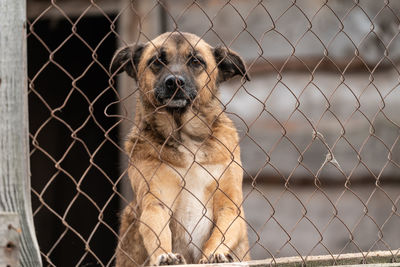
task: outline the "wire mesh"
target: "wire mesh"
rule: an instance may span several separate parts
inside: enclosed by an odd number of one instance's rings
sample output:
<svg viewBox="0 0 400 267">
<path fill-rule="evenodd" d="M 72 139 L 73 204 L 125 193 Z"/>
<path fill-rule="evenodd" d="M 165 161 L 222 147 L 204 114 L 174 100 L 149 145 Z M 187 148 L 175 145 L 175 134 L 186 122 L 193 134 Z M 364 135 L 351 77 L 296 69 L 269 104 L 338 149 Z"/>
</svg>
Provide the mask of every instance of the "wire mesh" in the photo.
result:
<svg viewBox="0 0 400 267">
<path fill-rule="evenodd" d="M 399 109 L 400 99 L 398 66 L 400 53 L 399 45 L 400 5 L 395 1 L 311 1 L 214 1 L 210 0 L 160 1 L 48 1 L 30 0 L 28 4 L 28 83 L 33 211 L 42 256 L 46 266 L 111 266 L 115 264 L 117 243 L 132 236 L 118 233 L 119 221 L 123 208 L 141 224 L 141 205 L 131 202 L 134 198 L 127 170 L 140 169 L 123 145 L 131 128 L 140 126 L 141 120 L 135 120 L 136 101 L 143 92 L 127 75 L 108 71 L 111 61 L 118 48 L 132 44 L 147 43 L 156 46 L 152 41 L 161 32 L 192 32 L 208 43 L 235 51 L 243 57 L 252 80 L 246 83 L 242 76 L 220 85 L 220 94 L 215 94 L 222 111 L 217 117 L 228 115 L 238 129 L 238 140 L 231 149 L 225 146 L 232 158 L 217 177 L 209 173 L 216 185 L 231 165 L 239 164 L 244 175 L 243 196 L 240 202 L 232 201 L 246 216 L 240 213 L 231 221 L 244 220 L 249 238 L 249 247 L 236 260 L 273 258 L 288 256 L 300 256 L 306 265 L 308 256 L 326 254 L 336 260 L 346 252 L 362 252 L 366 263 L 368 253 L 375 250 L 389 250 L 394 258 L 399 255 L 400 143 Z M 217 227 L 210 213 L 209 201 L 200 199 L 185 182 L 172 203 L 162 203 L 170 217 L 161 229 L 172 229 L 175 200 L 186 193 L 197 204 L 201 217 L 192 229 L 185 229 L 189 247 L 206 257 L 191 235 L 200 229 L 202 219 Z M 158 161 L 171 167 L 183 181 L 188 180 L 187 173 L 180 173 L 177 166 L 162 159 L 163 150 L 171 138 L 198 157 L 201 149 L 189 148 L 171 132 L 157 149 Z M 130 251 L 123 252 L 133 264 L 146 265 L 161 246 L 159 242 L 156 250 L 147 252 L 139 262 L 131 257 Z M 242 162 L 232 156 L 240 145 Z M 225 230 L 220 245 L 230 238 Z M 204 70 L 210 79 L 217 71 Z M 204 125 L 215 136 L 212 125 Z M 201 165 L 196 158 L 189 165 Z M 205 137 L 199 147 L 210 141 Z M 144 180 L 153 178 L 138 175 Z M 208 166 L 200 166 L 208 173 Z M 144 135 L 142 128 L 137 134 Z M 217 140 L 215 146 L 224 142 Z"/>
</svg>

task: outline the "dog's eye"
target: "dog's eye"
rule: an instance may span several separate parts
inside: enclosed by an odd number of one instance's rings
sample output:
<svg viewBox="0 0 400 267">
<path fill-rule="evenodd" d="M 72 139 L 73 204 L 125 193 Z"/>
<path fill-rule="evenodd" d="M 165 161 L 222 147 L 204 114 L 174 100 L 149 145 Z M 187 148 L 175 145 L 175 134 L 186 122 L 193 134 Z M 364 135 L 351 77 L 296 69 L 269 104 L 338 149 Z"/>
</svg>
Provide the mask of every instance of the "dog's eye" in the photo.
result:
<svg viewBox="0 0 400 267">
<path fill-rule="evenodd" d="M 160 58 L 156 58 L 156 60 L 155 58 L 152 64 L 155 66 L 160 67 L 164 65 L 165 63 L 162 62 Z"/>
<path fill-rule="evenodd" d="M 189 64 L 194 67 L 201 67 L 199 66 L 204 65 L 204 61 L 201 61 L 203 60 L 197 57 L 191 56 L 189 60 Z"/>
<path fill-rule="evenodd" d="M 194 65 L 200 65 L 201 64 L 199 60 L 196 58 L 192 58 L 191 60 L 191 64 Z"/>
<path fill-rule="evenodd" d="M 152 56 L 152 58 L 148 60 L 147 65 L 152 67 L 159 68 L 160 68 L 168 64 L 165 58 L 161 57 L 154 56 L 153 58 Z"/>
</svg>

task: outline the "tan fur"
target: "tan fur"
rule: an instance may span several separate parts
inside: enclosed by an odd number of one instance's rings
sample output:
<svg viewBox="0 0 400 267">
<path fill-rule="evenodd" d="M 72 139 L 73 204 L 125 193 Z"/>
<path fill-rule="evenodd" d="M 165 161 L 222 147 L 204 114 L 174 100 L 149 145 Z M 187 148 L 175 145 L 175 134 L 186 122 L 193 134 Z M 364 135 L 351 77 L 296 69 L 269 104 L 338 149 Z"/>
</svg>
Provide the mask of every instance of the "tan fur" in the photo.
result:
<svg viewBox="0 0 400 267">
<path fill-rule="evenodd" d="M 129 177 L 136 199 L 124 209 L 121 218 L 120 237 L 116 257 L 116 267 L 183 263 L 182 255 L 186 263 L 227 262 L 231 257 L 236 261 L 250 260 L 246 226 L 242 206 L 242 172 L 237 132 L 232 122 L 225 114 L 218 100 L 218 69 L 211 47 L 197 36 L 185 33 L 166 33 L 148 43 L 142 54 L 137 69 L 137 79 L 141 94 L 136 112 L 136 125 L 129 135 L 125 147 L 130 156 Z M 199 89 L 197 97 L 185 112 L 170 112 L 158 105 L 152 92 L 154 80 L 158 78 L 149 68 L 146 63 L 162 46 L 170 56 L 183 55 L 194 48 L 202 55 L 207 64 L 207 69 L 197 74 L 195 81 Z M 174 38 L 183 39 L 178 47 Z"/>
</svg>

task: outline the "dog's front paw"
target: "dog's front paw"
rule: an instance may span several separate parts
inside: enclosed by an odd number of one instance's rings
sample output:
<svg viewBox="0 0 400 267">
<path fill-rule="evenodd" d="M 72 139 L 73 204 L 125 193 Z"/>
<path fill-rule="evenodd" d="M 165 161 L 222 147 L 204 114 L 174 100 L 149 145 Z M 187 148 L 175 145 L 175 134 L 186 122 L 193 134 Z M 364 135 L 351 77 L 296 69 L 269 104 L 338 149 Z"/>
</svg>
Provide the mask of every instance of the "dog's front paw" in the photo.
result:
<svg viewBox="0 0 400 267">
<path fill-rule="evenodd" d="M 157 266 L 164 265 L 171 265 L 186 264 L 186 262 L 183 256 L 179 254 L 169 253 L 165 253 L 167 254 L 160 254 L 162 255 L 158 256 L 157 261 L 155 265 Z"/>
<path fill-rule="evenodd" d="M 207 258 L 203 257 L 199 262 L 199 264 L 216 263 L 225 263 L 232 262 L 234 261 L 233 256 L 229 253 L 216 253 L 211 255 Z"/>
</svg>

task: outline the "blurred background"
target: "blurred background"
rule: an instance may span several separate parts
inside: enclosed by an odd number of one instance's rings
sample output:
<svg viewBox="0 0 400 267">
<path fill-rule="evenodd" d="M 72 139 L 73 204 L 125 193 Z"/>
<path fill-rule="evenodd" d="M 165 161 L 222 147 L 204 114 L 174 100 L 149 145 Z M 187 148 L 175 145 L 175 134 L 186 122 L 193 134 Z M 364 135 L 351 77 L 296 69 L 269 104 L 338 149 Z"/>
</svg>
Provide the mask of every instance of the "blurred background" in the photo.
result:
<svg viewBox="0 0 400 267">
<path fill-rule="evenodd" d="M 146 42 L 166 31 L 181 31 L 195 33 L 214 46 L 222 45 L 238 52 L 245 59 L 252 80 L 245 83 L 238 78 L 222 85 L 220 99 L 239 131 L 244 173 L 244 204 L 253 259 L 331 254 L 380 250 L 391 250 L 395 254 L 400 245 L 400 215 L 398 211 L 400 195 L 400 74 L 399 70 L 400 48 L 400 2 L 368 0 L 355 1 L 341 0 L 258 1 L 186 0 L 131 1 L 99 0 L 28 0 L 28 61 L 32 191 L 35 225 L 45 266 L 109 266 L 113 264 L 118 228 L 118 214 L 133 196 L 125 173 L 127 160 L 121 145 L 132 124 L 137 86 L 124 73 L 115 80 L 110 78 L 108 67 L 115 50 L 130 43 Z"/>
</svg>

